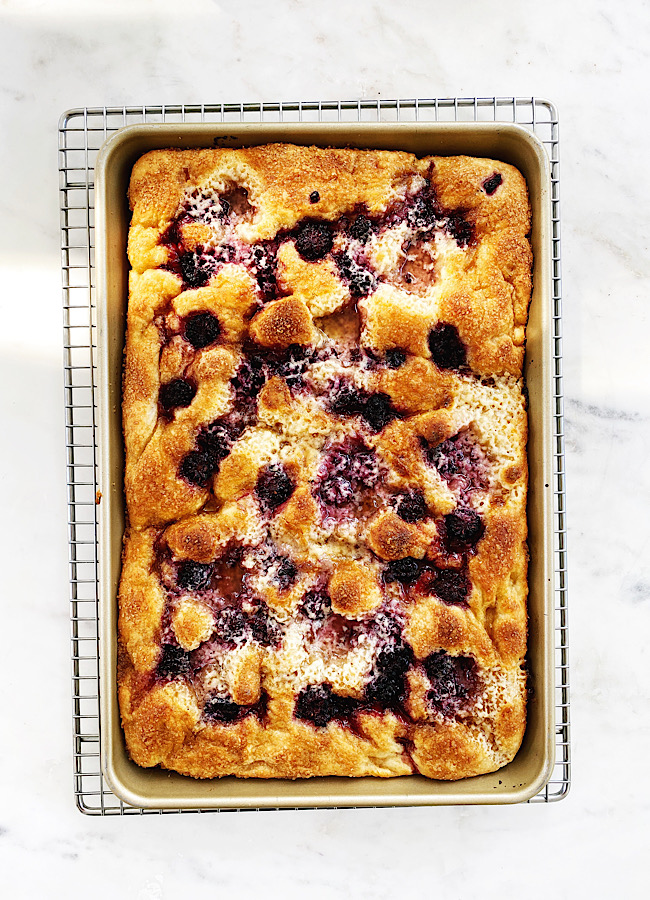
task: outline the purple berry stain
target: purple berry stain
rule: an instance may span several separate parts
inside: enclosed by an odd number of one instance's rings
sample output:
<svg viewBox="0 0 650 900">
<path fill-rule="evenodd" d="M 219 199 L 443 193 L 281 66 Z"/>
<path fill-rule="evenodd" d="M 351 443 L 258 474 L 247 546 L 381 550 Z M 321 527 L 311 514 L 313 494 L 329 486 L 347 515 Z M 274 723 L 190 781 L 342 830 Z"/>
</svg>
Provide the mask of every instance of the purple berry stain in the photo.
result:
<svg viewBox="0 0 650 900">
<path fill-rule="evenodd" d="M 330 448 L 321 465 L 319 482 L 315 493 L 322 503 L 328 506 L 338 508 L 346 506 L 359 497 L 363 491 L 373 489 L 379 477 L 379 469 L 375 452 L 361 441 L 348 440 Z"/>
<path fill-rule="evenodd" d="M 466 506 L 472 493 L 476 491 L 486 491 L 489 485 L 489 462 L 485 452 L 471 431 L 465 429 L 438 445 L 425 449 L 425 456 L 428 463 L 436 468 L 441 478 L 447 483 L 451 490 L 458 494 L 462 505 Z M 456 524 L 460 524 L 456 518 Z M 452 529 L 456 526 L 452 523 Z"/>
</svg>

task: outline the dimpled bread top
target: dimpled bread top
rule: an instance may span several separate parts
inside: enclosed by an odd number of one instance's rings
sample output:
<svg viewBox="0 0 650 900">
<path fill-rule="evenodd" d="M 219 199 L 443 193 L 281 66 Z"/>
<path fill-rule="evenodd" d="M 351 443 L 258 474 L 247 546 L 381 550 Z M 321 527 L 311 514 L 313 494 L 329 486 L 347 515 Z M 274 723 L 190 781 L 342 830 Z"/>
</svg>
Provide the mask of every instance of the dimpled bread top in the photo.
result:
<svg viewBox="0 0 650 900">
<path fill-rule="evenodd" d="M 196 777 L 394 776 L 418 772 L 432 778 L 453 779 L 495 770 L 514 758 L 525 728 L 527 417 L 521 374 L 531 282 L 530 215 L 525 182 L 517 170 L 503 162 L 465 157 L 419 159 L 407 153 L 271 145 L 239 150 L 153 151 L 136 162 L 131 179 L 130 277 L 123 407 L 128 521 L 120 593 L 119 695 L 128 751 L 140 766 L 160 765 Z"/>
</svg>

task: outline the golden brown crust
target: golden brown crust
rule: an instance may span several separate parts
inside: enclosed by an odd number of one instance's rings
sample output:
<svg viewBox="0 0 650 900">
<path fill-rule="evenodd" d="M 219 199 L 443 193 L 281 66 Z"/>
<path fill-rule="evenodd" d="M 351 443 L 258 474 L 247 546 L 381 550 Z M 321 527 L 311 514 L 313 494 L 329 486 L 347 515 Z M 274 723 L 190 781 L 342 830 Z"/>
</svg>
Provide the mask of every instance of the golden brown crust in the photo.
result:
<svg viewBox="0 0 650 900">
<path fill-rule="evenodd" d="M 531 283 L 530 214 L 525 183 L 517 170 L 499 161 L 461 157 L 417 159 L 406 153 L 308 148 L 279 144 L 238 150 L 154 151 L 136 162 L 131 179 L 130 280 L 124 385 L 125 483 L 128 518 L 120 593 L 119 700 L 129 753 L 140 766 L 160 765 L 196 777 L 394 776 L 419 772 L 431 778 L 456 779 L 495 770 L 514 758 L 525 728 L 526 574 L 526 410 L 521 378 Z"/>
<path fill-rule="evenodd" d="M 157 659 L 159 652 L 157 641 L 164 604 L 164 596 L 162 587 L 151 580 L 150 571 L 153 560 L 153 545 L 156 533 L 154 529 L 133 533 L 125 545 L 120 593 L 119 624 L 120 639 L 137 673 L 151 671 Z"/>
<path fill-rule="evenodd" d="M 366 543 L 379 559 L 386 560 L 398 560 L 407 557 L 412 557 L 420 559 L 424 556 L 427 548 L 434 536 L 429 529 L 406 522 L 392 510 L 385 510 L 374 517 L 366 533 Z"/>
<path fill-rule="evenodd" d="M 383 596 L 376 578 L 358 562 L 353 560 L 347 560 L 337 564 L 328 586 L 328 592 L 331 600 L 332 610 L 340 615 L 354 619 L 358 619 L 380 606 L 383 600 Z"/>
<path fill-rule="evenodd" d="M 204 605 L 192 599 L 188 598 L 180 601 L 172 614 L 171 627 L 178 643 L 184 650 L 189 651 L 197 649 L 201 644 L 209 639 L 214 629 L 214 617 L 210 609 Z"/>
<path fill-rule="evenodd" d="M 453 381 L 452 377 L 441 371 L 431 362 L 418 357 L 411 357 L 399 369 L 383 371 L 379 384 L 380 390 L 388 394 L 391 398 L 393 404 L 400 412 L 410 415 L 432 409 L 443 408 L 451 404 L 453 398 L 452 387 Z"/>
<path fill-rule="evenodd" d="M 270 303 L 252 320 L 250 328 L 250 337 L 261 346 L 281 349 L 285 349 L 294 344 L 309 344 L 315 339 L 315 332 L 310 311 L 305 302 L 295 297 L 291 297 Z"/>
</svg>

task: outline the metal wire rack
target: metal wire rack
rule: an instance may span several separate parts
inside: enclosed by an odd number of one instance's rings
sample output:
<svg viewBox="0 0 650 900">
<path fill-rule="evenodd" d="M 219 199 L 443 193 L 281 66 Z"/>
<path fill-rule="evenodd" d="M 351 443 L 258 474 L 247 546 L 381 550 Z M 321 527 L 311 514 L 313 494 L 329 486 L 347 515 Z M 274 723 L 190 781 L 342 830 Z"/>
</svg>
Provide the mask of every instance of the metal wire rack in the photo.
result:
<svg viewBox="0 0 650 900">
<path fill-rule="evenodd" d="M 105 107 L 77 109 L 64 113 L 59 123 L 59 168 L 64 327 L 64 353 L 71 622 L 74 780 L 74 793 L 79 811 L 89 815 L 164 814 L 191 810 L 142 810 L 123 803 L 109 790 L 102 775 L 100 753 L 99 670 L 100 648 L 99 631 L 98 569 L 101 564 L 98 549 L 97 399 L 94 210 L 94 167 L 99 148 L 110 135 L 125 125 L 148 123 L 307 122 L 353 121 L 513 122 L 532 130 L 543 143 L 548 153 L 552 188 L 552 266 L 554 371 L 555 621 L 556 765 L 549 784 L 529 802 L 552 802 L 567 795 L 570 783 L 570 738 L 564 446 L 562 377 L 561 290 L 559 179 L 559 130 L 557 112 L 550 102 L 538 98 L 491 97 L 385 101 L 313 102 Z"/>
</svg>

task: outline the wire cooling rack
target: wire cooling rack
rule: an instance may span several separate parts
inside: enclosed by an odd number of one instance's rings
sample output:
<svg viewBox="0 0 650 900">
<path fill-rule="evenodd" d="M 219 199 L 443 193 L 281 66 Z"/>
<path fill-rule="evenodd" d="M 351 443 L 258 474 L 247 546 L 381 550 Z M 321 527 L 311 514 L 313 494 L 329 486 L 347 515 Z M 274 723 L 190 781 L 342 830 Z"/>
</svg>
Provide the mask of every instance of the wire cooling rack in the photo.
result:
<svg viewBox="0 0 650 900">
<path fill-rule="evenodd" d="M 300 122 L 373 121 L 477 122 L 490 121 L 517 123 L 536 133 L 548 152 L 552 189 L 552 268 L 554 360 L 553 388 L 554 402 L 555 636 L 556 765 L 548 785 L 529 802 L 551 802 L 565 797 L 570 786 L 570 740 L 564 446 L 562 378 L 561 293 L 558 114 L 552 104 L 542 99 L 493 97 L 415 100 L 106 107 L 69 110 L 61 118 L 59 128 L 59 159 L 64 325 L 65 400 L 70 563 L 74 781 L 74 792 L 78 809 L 88 815 L 167 814 L 191 810 L 143 810 L 126 805 L 111 792 L 103 778 L 100 759 L 99 664 L 101 650 L 99 635 L 98 569 L 101 564 L 98 548 L 97 398 L 94 209 L 94 167 L 99 148 L 110 135 L 125 125 L 148 123 Z"/>
</svg>

